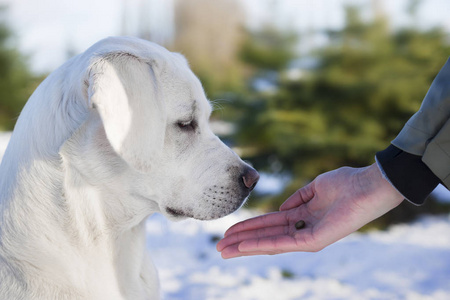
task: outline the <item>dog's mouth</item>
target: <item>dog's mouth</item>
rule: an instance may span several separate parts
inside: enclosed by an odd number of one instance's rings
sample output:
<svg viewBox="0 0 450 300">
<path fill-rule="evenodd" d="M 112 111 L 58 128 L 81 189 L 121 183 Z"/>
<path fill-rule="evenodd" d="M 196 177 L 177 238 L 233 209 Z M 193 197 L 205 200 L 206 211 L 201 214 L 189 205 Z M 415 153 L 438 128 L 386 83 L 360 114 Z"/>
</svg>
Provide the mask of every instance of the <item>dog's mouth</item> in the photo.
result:
<svg viewBox="0 0 450 300">
<path fill-rule="evenodd" d="M 185 209 L 170 207 L 166 207 L 165 210 L 168 216 L 174 218 L 174 220 L 178 219 L 191 218 L 204 221 L 208 220 L 212 220 L 221 218 L 235 211 L 244 204 L 247 198 L 232 204 L 220 206 L 219 204 L 213 204 L 213 210 L 208 211 L 208 213 L 196 213 L 190 209 Z"/>
<path fill-rule="evenodd" d="M 167 213 L 172 216 L 178 218 L 195 218 L 193 214 L 184 210 L 170 207 L 167 207 L 166 210 Z"/>
</svg>

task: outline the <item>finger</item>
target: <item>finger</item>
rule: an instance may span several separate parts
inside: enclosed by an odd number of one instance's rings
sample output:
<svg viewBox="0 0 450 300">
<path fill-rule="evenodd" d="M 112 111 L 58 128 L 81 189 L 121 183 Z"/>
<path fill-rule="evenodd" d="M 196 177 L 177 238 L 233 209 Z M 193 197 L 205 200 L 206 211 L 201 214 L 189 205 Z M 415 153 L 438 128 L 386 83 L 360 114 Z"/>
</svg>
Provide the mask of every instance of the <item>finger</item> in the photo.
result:
<svg viewBox="0 0 450 300">
<path fill-rule="evenodd" d="M 234 225 L 228 229 L 225 233 L 225 237 L 234 233 L 258 229 L 268 227 L 287 225 L 288 221 L 286 218 L 286 212 L 274 212 L 260 216 L 240 222 Z"/>
<path fill-rule="evenodd" d="M 224 249 L 221 254 L 222 258 L 227 259 L 233 258 L 246 256 L 263 255 L 272 255 L 281 253 L 283 253 L 278 251 L 274 252 L 264 252 L 260 251 L 250 252 L 240 252 L 237 244 L 231 246 Z"/>
<path fill-rule="evenodd" d="M 302 251 L 317 251 L 313 249 L 321 249 L 307 242 L 308 238 L 312 231 L 310 230 L 296 232 L 293 236 L 282 234 L 276 236 L 246 240 L 237 243 L 231 244 L 221 250 L 222 256 L 225 259 L 242 256 L 261 255 L 272 255 L 282 253 Z"/>
<path fill-rule="evenodd" d="M 280 207 L 280 211 L 284 211 L 297 207 L 310 201 L 314 196 L 314 188 L 313 186 L 314 182 L 311 183 L 298 190 L 285 201 Z"/>
<path fill-rule="evenodd" d="M 231 245 L 240 243 L 245 240 L 249 240 L 251 239 L 269 237 L 281 235 L 286 234 L 287 226 L 274 226 L 272 227 L 266 227 L 258 229 L 247 231 L 238 232 L 228 235 L 223 239 L 219 241 L 216 247 L 218 251 L 222 251 L 225 248 Z"/>
<path fill-rule="evenodd" d="M 302 250 L 297 243 L 296 238 L 295 240 L 292 236 L 284 235 L 248 240 L 239 243 L 238 248 L 239 252 L 247 253 L 254 252 L 275 253 L 273 252 L 282 253 Z"/>
<path fill-rule="evenodd" d="M 232 245 L 227 247 L 222 250 L 221 253 L 222 258 L 226 259 L 238 257 L 243 256 L 247 255 L 246 254 L 239 251 L 239 244 L 234 244 Z"/>
</svg>

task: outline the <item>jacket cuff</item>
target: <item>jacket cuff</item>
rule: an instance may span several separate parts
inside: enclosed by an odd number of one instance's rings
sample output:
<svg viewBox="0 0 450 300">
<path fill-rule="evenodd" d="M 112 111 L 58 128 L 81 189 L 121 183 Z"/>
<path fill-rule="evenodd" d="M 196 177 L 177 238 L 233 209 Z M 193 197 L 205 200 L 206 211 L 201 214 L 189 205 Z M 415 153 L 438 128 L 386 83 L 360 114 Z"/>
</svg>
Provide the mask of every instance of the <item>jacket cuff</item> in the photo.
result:
<svg viewBox="0 0 450 300">
<path fill-rule="evenodd" d="M 384 174 L 394 187 L 410 202 L 416 205 L 422 205 L 431 192 L 433 191 L 440 182 L 440 179 L 430 170 L 426 164 L 422 162 L 422 157 L 408 153 L 392 145 L 389 146 L 389 147 L 382 151 L 376 153 L 376 157 L 379 167 L 381 167 Z"/>
</svg>

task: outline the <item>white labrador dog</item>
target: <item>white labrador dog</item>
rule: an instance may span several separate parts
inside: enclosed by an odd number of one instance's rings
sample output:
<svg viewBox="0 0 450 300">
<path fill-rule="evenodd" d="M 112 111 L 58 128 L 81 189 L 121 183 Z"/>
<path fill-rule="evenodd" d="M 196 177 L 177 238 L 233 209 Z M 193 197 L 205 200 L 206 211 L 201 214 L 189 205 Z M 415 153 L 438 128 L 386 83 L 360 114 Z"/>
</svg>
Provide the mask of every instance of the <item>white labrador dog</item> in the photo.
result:
<svg viewBox="0 0 450 300">
<path fill-rule="evenodd" d="M 198 80 L 190 70 L 185 58 L 152 43 L 134 38 L 109 38 L 99 42 L 82 54 L 71 59 L 47 78 L 32 95 L 19 118 L 0 168 L 0 299 L 93 299 L 159 299 L 157 273 L 145 253 L 145 218 L 155 212 L 160 212 L 173 221 L 188 217 L 203 220 L 215 219 L 229 214 L 241 206 L 258 180 L 259 174 L 246 164 L 214 135 L 208 126 L 211 107 Z"/>
</svg>

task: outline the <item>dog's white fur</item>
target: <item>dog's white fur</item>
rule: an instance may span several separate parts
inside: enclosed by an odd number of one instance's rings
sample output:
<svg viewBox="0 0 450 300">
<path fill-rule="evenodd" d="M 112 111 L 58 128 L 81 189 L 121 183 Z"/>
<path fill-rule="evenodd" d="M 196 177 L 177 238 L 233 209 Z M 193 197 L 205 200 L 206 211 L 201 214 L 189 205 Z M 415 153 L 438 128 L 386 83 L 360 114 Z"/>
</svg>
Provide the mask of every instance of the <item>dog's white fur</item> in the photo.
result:
<svg viewBox="0 0 450 300">
<path fill-rule="evenodd" d="M 36 90 L 27 103 L 19 118 L 0 167 L 0 299 L 159 299 L 157 273 L 145 253 L 145 218 L 155 212 L 159 212 L 174 220 L 190 217 L 203 220 L 218 218 L 232 212 L 241 206 L 257 179 L 257 173 L 243 162 L 210 131 L 207 121 L 212 110 L 200 83 L 191 71 L 183 57 L 152 43 L 133 38 L 109 38 L 99 42 L 82 54 L 71 59 L 47 78 Z"/>
</svg>

